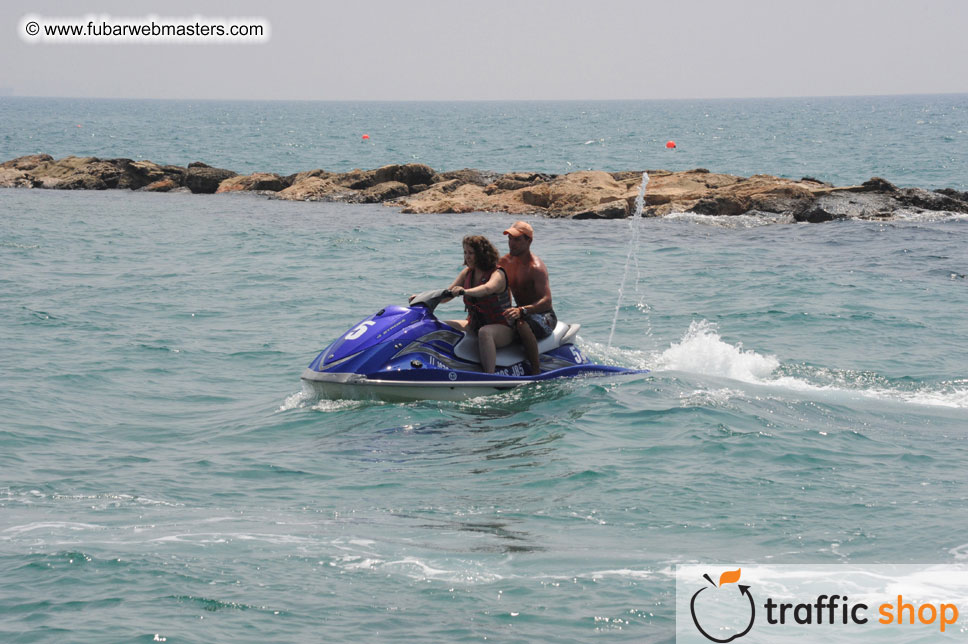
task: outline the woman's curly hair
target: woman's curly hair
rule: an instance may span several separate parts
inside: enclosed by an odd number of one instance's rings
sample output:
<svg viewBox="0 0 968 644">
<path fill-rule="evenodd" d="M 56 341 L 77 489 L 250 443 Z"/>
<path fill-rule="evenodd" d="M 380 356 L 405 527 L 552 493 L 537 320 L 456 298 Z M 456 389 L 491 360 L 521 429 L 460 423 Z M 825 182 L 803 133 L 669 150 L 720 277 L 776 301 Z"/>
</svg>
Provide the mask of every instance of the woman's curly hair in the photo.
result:
<svg viewBox="0 0 968 644">
<path fill-rule="evenodd" d="M 486 237 L 479 235 L 468 235 L 463 238 L 462 244 L 471 248 L 474 256 L 474 262 L 476 267 L 481 270 L 487 272 L 493 271 L 497 266 L 499 256 L 496 248 Z"/>
</svg>

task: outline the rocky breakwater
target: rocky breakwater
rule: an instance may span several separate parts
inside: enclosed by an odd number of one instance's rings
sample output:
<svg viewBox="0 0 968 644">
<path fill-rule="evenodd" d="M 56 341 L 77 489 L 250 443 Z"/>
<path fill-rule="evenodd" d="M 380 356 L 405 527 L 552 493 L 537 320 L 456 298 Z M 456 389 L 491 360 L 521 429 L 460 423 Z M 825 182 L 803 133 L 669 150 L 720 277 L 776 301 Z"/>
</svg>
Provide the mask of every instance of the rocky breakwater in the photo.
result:
<svg viewBox="0 0 968 644">
<path fill-rule="evenodd" d="M 390 165 L 375 169 L 335 173 L 319 169 L 284 176 L 272 173 L 241 174 L 195 162 L 185 167 L 124 159 L 101 159 L 93 157 L 68 157 L 60 160 L 41 154 L 22 157 L 0 164 L 0 187 L 24 187 L 58 189 L 128 189 L 146 191 L 181 191 L 198 193 L 253 192 L 277 199 L 355 203 L 381 203 L 398 207 L 407 213 L 455 213 L 486 211 L 581 219 L 624 218 L 634 212 L 634 203 L 642 178 L 642 171 L 615 172 L 583 171 L 560 175 L 527 172 L 497 173 L 471 169 L 438 172 L 423 164 Z M 876 176 L 862 185 L 839 187 L 810 178 L 795 180 L 766 175 L 743 177 L 697 169 L 683 172 L 651 170 L 643 215 L 656 217 L 682 211 L 723 217 L 746 214 L 785 215 L 802 222 L 820 222 L 846 218 L 889 219 L 902 212 L 930 211 L 968 213 L 968 193 L 948 189 L 931 191 L 919 188 L 899 188 Z"/>
</svg>

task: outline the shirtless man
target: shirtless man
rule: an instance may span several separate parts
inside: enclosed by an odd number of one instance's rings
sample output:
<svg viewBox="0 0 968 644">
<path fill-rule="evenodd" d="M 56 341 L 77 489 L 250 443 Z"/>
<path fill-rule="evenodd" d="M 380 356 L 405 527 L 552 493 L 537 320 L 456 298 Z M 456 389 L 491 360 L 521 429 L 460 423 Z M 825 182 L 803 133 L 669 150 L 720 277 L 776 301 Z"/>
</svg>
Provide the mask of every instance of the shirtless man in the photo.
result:
<svg viewBox="0 0 968 644">
<path fill-rule="evenodd" d="M 509 286 L 517 306 L 504 310 L 505 317 L 518 334 L 531 366 L 532 375 L 540 374 L 540 360 L 538 350 L 538 340 L 546 337 L 552 333 L 557 323 L 557 318 L 553 310 L 548 270 L 543 261 L 530 251 L 533 235 L 532 225 L 519 220 L 503 233 L 508 236 L 509 253 L 500 259 L 498 264 L 506 273 Z"/>
</svg>

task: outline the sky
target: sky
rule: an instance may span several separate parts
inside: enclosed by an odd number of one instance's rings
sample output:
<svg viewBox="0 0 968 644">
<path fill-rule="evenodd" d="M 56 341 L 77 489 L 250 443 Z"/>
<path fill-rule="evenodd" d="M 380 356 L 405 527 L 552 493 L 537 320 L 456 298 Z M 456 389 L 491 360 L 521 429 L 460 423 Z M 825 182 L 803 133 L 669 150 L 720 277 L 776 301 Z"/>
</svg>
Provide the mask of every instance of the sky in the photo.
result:
<svg viewBox="0 0 968 644">
<path fill-rule="evenodd" d="M 562 1 L 530 0 L 369 0 L 365 2 L 306 0 L 168 1 L 161 3 L 127 0 L 5 0 L 0 7 L 0 95 L 131 98 L 326 100 L 559 100 L 714 98 L 956 93 L 968 92 L 968 2 L 961 0 L 714 0 Z M 231 43 L 189 42 L 149 43 L 99 39 L 91 43 L 30 42 L 22 32 L 28 15 L 43 25 L 62 17 L 159 18 L 258 18 L 270 26 L 266 42 Z"/>
</svg>

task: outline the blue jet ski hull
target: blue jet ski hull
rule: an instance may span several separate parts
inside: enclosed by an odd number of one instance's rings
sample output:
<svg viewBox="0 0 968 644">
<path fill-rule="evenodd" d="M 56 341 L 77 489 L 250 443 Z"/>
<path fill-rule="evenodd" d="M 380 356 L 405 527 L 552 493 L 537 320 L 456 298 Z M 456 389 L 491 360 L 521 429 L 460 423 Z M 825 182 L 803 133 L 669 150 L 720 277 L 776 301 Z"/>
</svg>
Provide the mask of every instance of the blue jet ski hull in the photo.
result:
<svg viewBox="0 0 968 644">
<path fill-rule="evenodd" d="M 303 372 L 302 381 L 317 396 L 334 399 L 408 401 L 429 399 L 456 401 L 499 393 L 527 384 L 577 377 L 639 373 L 643 371 L 589 363 L 572 342 L 580 326 L 560 323 L 553 334 L 539 342 L 541 373 L 532 376 L 522 348 L 518 345 L 498 349 L 496 374 L 484 373 L 479 363 L 475 336 L 453 328 L 436 319 L 432 311 L 440 299 L 440 290 L 417 296 L 412 307 L 390 306 L 363 320 L 322 351 Z"/>
</svg>

